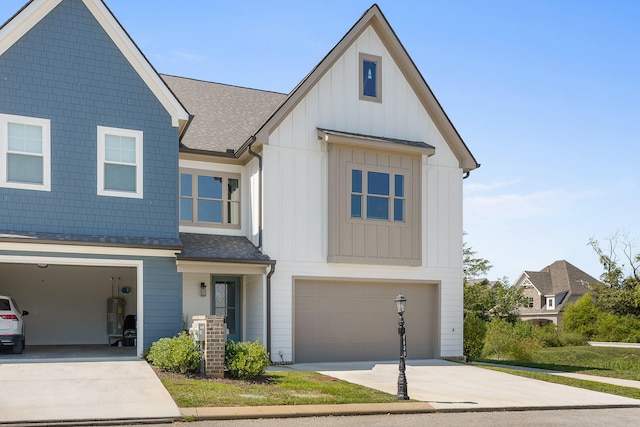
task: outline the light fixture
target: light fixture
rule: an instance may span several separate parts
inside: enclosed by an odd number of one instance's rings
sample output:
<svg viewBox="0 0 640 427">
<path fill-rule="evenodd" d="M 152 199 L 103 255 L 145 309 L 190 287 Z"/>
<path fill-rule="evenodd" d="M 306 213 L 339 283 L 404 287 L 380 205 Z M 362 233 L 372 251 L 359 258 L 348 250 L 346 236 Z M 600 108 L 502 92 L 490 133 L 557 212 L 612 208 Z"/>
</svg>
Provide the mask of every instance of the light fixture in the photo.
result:
<svg viewBox="0 0 640 427">
<path fill-rule="evenodd" d="M 398 332 L 400 336 L 400 351 L 399 368 L 398 385 L 397 400 L 409 400 L 407 382 L 405 372 L 406 368 L 405 361 L 407 355 L 406 342 L 406 338 L 403 315 L 406 307 L 406 299 L 401 292 L 395 299 L 397 310 L 399 317 L 399 323 Z"/>
<path fill-rule="evenodd" d="M 40 268 L 47 268 L 48 266 L 48 264 L 44 263 L 39 263 L 36 265 Z"/>
<path fill-rule="evenodd" d="M 204 282 L 201 282 L 200 285 L 200 296 L 205 297 L 206 297 L 207 286 L 206 285 Z"/>
</svg>

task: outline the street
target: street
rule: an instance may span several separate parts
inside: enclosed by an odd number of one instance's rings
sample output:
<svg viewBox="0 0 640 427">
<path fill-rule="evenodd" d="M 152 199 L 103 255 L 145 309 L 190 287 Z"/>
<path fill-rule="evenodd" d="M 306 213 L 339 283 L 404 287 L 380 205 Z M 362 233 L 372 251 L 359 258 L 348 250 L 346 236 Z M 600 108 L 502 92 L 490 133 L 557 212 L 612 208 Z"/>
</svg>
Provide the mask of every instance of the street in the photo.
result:
<svg viewBox="0 0 640 427">
<path fill-rule="evenodd" d="M 622 408 L 618 409 L 592 409 L 521 411 L 489 412 L 436 413 L 426 414 L 386 415 L 338 417 L 326 417 L 271 419 L 242 420 L 204 421 L 185 423 L 177 423 L 173 426 L 186 427 L 291 427 L 303 425 L 307 427 L 333 426 L 364 427 L 410 427 L 421 426 L 454 427 L 472 425 L 476 427 L 488 426 L 495 427 L 510 427 L 516 425 L 520 427 L 570 426 L 591 427 L 600 427 L 637 426 L 640 418 L 640 408 Z M 158 427 L 167 426 L 166 424 L 157 424 Z"/>
</svg>

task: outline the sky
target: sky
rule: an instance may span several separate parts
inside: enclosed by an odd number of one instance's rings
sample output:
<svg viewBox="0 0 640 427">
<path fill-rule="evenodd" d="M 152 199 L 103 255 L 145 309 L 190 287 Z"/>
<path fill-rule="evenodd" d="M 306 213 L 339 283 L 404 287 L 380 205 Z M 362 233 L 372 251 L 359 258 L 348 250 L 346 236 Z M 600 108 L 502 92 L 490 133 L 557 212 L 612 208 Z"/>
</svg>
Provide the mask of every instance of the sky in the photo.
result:
<svg viewBox="0 0 640 427">
<path fill-rule="evenodd" d="M 481 165 L 464 182 L 464 218 L 465 242 L 494 265 L 488 276 L 491 280 L 507 276 L 512 284 L 524 270 L 537 271 L 557 260 L 565 260 L 597 278 L 603 271 L 588 242 L 592 237 L 603 243 L 616 232 L 628 235 L 640 253 L 640 179 L 637 174 L 640 152 L 640 1 L 631 0 L 378 0 L 379 6 L 465 142 Z M 288 94 L 318 63 L 372 4 L 370 0 L 277 1 L 161 0 L 105 0 L 107 4 L 158 72 Z M 24 0 L 0 0 L 0 23 L 5 21 L 24 4 Z"/>
</svg>

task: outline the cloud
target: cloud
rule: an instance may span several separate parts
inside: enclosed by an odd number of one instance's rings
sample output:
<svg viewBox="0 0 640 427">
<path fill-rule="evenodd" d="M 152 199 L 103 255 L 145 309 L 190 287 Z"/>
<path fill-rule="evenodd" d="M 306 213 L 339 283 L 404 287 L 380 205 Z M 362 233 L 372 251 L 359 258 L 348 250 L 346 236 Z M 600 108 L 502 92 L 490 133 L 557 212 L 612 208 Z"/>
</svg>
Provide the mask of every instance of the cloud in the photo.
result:
<svg viewBox="0 0 640 427">
<path fill-rule="evenodd" d="M 464 188 L 465 192 L 488 192 L 507 187 L 517 184 L 520 180 L 515 179 L 508 181 L 500 181 L 494 182 L 487 184 L 478 182 L 474 182 L 467 184 L 466 183 Z"/>
</svg>

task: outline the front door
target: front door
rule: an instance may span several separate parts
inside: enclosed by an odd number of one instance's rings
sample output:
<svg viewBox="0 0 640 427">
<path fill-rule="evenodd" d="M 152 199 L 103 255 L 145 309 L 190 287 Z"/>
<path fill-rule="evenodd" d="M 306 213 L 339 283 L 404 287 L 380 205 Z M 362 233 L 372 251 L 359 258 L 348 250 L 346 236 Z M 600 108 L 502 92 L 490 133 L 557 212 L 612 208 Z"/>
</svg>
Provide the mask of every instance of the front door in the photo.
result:
<svg viewBox="0 0 640 427">
<path fill-rule="evenodd" d="M 225 316 L 227 324 L 228 334 L 227 338 L 237 342 L 240 340 L 240 281 L 239 277 L 227 277 L 213 276 L 213 282 L 214 286 L 213 299 L 214 314 Z"/>
</svg>

